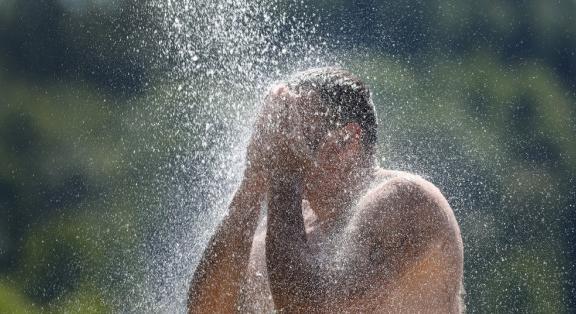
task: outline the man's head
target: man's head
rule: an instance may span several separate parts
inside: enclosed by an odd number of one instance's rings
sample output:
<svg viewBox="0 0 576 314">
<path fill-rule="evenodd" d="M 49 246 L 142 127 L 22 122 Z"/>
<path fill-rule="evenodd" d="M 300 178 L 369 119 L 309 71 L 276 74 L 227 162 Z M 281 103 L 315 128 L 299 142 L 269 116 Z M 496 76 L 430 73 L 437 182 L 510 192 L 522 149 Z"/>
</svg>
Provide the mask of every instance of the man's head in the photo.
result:
<svg viewBox="0 0 576 314">
<path fill-rule="evenodd" d="M 317 68 L 297 73 L 291 76 L 283 83 L 293 95 L 298 95 L 301 99 L 302 107 L 299 111 L 305 115 L 302 120 L 303 133 L 309 147 L 313 151 L 317 151 L 330 134 L 340 138 L 336 138 L 339 142 L 352 140 L 356 137 L 360 140 L 363 157 L 371 161 L 375 155 L 377 137 L 376 133 L 377 127 L 376 117 L 370 91 L 366 85 L 357 77 L 348 71 L 337 68 L 329 67 L 325 68 Z"/>
<path fill-rule="evenodd" d="M 337 68 L 318 68 L 296 73 L 272 89 L 268 96 L 279 101 L 274 107 L 286 109 L 285 121 L 288 137 L 294 151 L 312 161 L 306 169 L 304 178 L 306 199 L 313 203 L 317 213 L 332 206 L 322 204 L 349 198 L 345 194 L 354 193 L 355 187 L 361 186 L 365 176 L 365 170 L 371 170 L 375 166 L 376 138 L 377 125 L 374 107 L 368 87 L 357 77 L 345 70 Z"/>
</svg>

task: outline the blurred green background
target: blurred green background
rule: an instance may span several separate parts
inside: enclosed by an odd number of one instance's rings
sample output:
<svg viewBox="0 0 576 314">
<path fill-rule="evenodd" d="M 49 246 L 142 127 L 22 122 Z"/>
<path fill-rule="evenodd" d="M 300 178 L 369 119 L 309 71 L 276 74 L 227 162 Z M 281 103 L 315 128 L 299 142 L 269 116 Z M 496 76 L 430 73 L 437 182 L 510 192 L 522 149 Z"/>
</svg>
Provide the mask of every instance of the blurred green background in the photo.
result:
<svg viewBox="0 0 576 314">
<path fill-rule="evenodd" d="M 317 33 L 336 34 L 342 51 L 357 51 L 356 58 L 344 62 L 368 81 L 374 91 L 379 113 L 382 166 L 418 172 L 440 187 L 455 210 L 464 237 L 466 302 L 469 313 L 568 313 L 576 310 L 576 247 L 574 230 L 576 211 L 576 1 L 517 0 L 467 1 L 418 1 L 335 0 L 309 2 L 291 15 L 326 15 Z M 162 141 L 126 122 L 150 108 L 150 99 L 164 72 L 146 35 L 154 20 L 144 1 L 46 0 L 0 0 L 0 313 L 55 312 L 109 312 L 122 309 L 122 299 L 139 279 L 139 248 L 154 227 L 143 225 L 138 208 L 164 153 L 146 149 L 146 141 Z"/>
</svg>

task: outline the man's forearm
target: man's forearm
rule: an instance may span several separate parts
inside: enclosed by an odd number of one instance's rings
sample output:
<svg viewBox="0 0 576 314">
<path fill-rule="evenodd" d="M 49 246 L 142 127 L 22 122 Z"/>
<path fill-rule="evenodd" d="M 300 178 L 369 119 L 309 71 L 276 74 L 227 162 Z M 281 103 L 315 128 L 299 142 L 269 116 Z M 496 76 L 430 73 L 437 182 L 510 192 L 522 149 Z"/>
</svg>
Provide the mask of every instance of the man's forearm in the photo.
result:
<svg viewBox="0 0 576 314">
<path fill-rule="evenodd" d="M 301 207 L 302 197 L 302 181 L 297 175 L 287 174 L 271 182 L 268 209 L 268 222 L 266 240 L 266 258 L 271 290 L 275 304 L 278 308 L 297 307 L 300 302 L 308 304 L 315 301 L 314 291 L 322 290 L 318 266 L 310 257 L 308 251 L 305 228 Z"/>
<path fill-rule="evenodd" d="M 236 192 L 230 206 L 229 211 L 210 241 L 194 274 L 189 291 L 188 308 L 190 313 L 213 312 L 232 312 L 234 308 L 242 280 L 247 267 L 254 234 L 258 222 L 261 194 L 258 180 L 248 180 L 244 181 Z"/>
</svg>

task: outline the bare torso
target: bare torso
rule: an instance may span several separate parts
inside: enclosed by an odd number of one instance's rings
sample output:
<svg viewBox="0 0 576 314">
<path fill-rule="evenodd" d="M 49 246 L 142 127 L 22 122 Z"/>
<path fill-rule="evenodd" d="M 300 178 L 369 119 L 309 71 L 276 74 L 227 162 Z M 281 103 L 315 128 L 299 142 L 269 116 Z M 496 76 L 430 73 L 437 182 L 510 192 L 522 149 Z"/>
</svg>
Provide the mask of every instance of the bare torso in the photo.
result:
<svg viewBox="0 0 576 314">
<path fill-rule="evenodd" d="M 415 313 L 419 312 L 436 313 L 457 313 L 461 311 L 460 296 L 462 273 L 462 243 L 458 226 L 451 209 L 447 204 L 442 209 L 445 213 L 446 220 L 441 235 L 432 239 L 423 247 L 414 250 L 412 262 L 400 272 L 388 272 L 376 262 L 384 257 L 376 255 L 395 249 L 386 247 L 386 243 L 377 244 L 383 249 L 375 248 L 371 240 L 363 232 L 364 226 L 360 223 L 365 206 L 362 197 L 343 225 L 329 234 L 323 233 L 313 211 L 305 200 L 302 204 L 309 246 L 318 259 L 325 260 L 326 267 L 338 267 L 338 271 L 346 272 L 354 279 L 356 287 L 346 294 L 337 299 L 328 301 L 339 312 Z M 247 274 L 241 289 L 237 309 L 243 313 L 269 313 L 275 311 L 267 274 L 265 245 L 266 229 L 266 218 L 260 221 L 253 241 Z M 406 178 L 410 180 L 418 177 L 402 172 L 381 170 L 363 198 L 372 198 L 374 193 L 380 193 L 379 197 L 386 197 L 387 191 L 398 187 L 390 183 L 396 178 Z M 378 227 L 384 229 L 393 227 L 384 219 Z"/>
</svg>

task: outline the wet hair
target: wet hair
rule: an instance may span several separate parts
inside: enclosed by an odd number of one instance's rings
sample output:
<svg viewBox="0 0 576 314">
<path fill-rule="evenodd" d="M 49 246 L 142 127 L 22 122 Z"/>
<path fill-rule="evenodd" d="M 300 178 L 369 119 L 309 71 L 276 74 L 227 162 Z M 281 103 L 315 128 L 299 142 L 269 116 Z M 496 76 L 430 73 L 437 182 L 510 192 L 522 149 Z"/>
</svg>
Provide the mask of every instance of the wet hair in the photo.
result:
<svg viewBox="0 0 576 314">
<path fill-rule="evenodd" d="M 329 116 L 337 122 L 337 125 L 343 126 L 350 122 L 354 122 L 358 123 L 363 132 L 361 138 L 365 151 L 370 155 L 374 155 L 377 138 L 377 125 L 376 116 L 370 90 L 364 82 L 350 72 L 340 68 L 327 67 L 325 68 L 316 68 L 296 73 L 289 78 L 286 83 L 290 89 L 298 93 L 313 91 L 319 93 L 322 103 L 329 112 Z"/>
</svg>

